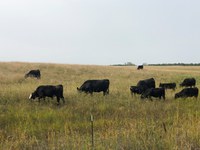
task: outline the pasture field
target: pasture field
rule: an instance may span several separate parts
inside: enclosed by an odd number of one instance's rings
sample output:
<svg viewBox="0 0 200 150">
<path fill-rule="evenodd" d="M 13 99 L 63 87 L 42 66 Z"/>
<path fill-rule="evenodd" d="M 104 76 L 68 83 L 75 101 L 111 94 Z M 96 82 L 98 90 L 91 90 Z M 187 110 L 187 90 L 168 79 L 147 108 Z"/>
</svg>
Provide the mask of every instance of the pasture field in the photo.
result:
<svg viewBox="0 0 200 150">
<path fill-rule="evenodd" d="M 170 90 L 166 91 L 166 101 L 155 99 L 153 101 L 145 100 L 141 100 L 139 96 L 135 96 L 131 97 L 129 87 L 136 84 L 139 80 L 154 77 L 157 87 L 160 82 L 176 82 L 178 85 L 185 77 L 194 77 L 197 81 L 197 87 L 200 87 L 200 67 L 161 67 L 155 67 L 145 66 L 144 70 L 137 70 L 136 67 L 125 67 L 81 65 L 48 64 L 40 63 L 2 63 L 0 65 L 0 149 L 5 150 L 9 149 L 14 150 L 32 149 L 36 150 L 70 150 L 75 149 L 86 150 L 91 149 L 104 150 L 159 150 L 163 149 L 170 150 L 195 150 L 200 149 L 200 98 L 174 99 L 174 93 L 181 91 L 180 86 L 174 91 Z M 45 85 L 48 84 L 63 84 L 64 88 L 65 105 L 61 101 L 58 107 L 55 99 L 47 99 L 38 103 L 38 100 L 32 101 L 28 100 L 29 95 L 40 85 Z M 83 93 L 78 93 L 76 89 L 87 79 L 104 79 L 107 78 L 110 80 L 110 94 L 104 97 L 102 93 L 95 93 L 91 96 Z M 32 69 L 40 69 L 41 73 L 41 79 L 39 80 L 30 78 L 24 79 L 24 74 Z M 91 138 L 91 126 L 90 117 L 91 113 L 94 117 L 94 147 L 92 147 Z"/>
</svg>

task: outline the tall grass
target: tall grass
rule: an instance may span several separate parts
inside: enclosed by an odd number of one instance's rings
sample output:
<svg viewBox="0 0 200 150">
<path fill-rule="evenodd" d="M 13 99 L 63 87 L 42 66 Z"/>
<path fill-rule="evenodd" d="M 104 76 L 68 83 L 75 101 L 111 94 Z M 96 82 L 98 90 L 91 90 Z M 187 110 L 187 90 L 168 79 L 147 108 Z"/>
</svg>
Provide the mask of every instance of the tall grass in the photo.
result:
<svg viewBox="0 0 200 150">
<path fill-rule="evenodd" d="M 160 82 L 174 82 L 179 83 L 186 77 L 195 77 L 197 80 L 197 87 L 199 87 L 200 79 L 199 74 L 200 67 L 147 67 L 143 70 L 138 71 L 133 67 L 92 66 L 82 65 L 41 64 L 33 63 L 0 63 L 0 132 L 0 149 L 69 149 L 92 149 L 91 140 L 91 130 L 90 115 L 94 115 L 94 148 L 97 149 L 200 149 L 200 110 L 199 99 L 190 98 L 186 99 L 174 99 L 175 92 L 170 90 L 166 92 L 166 101 L 156 99 L 152 101 L 144 100 L 140 100 L 140 96 L 135 96 L 131 97 L 129 87 L 136 84 L 139 80 L 147 78 L 155 77 L 157 87 Z M 39 103 L 37 100 L 33 101 L 28 100 L 29 94 L 33 92 L 38 86 L 44 84 L 63 84 L 64 88 L 64 96 L 66 100 L 65 104 L 56 105 L 56 100 L 48 99 Z M 104 97 L 102 93 L 96 93 L 92 96 L 77 92 L 76 87 L 79 87 L 86 79 L 103 79 L 105 78 L 110 79 L 110 94 Z M 28 78 L 24 80 L 24 75 L 31 69 L 40 69 L 42 76 L 41 80 Z M 181 90 L 178 86 L 176 92 Z"/>
</svg>

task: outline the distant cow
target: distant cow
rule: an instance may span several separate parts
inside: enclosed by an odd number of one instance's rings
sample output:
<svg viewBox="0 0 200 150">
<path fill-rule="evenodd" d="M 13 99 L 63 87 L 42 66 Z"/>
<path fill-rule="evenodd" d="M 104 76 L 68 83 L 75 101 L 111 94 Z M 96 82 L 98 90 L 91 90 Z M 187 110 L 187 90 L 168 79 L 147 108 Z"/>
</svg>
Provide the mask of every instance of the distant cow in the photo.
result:
<svg viewBox="0 0 200 150">
<path fill-rule="evenodd" d="M 196 81 L 195 78 L 187 78 L 185 79 L 184 79 L 182 83 L 179 85 L 182 87 L 191 87 L 196 85 Z"/>
<path fill-rule="evenodd" d="M 176 83 L 161 83 L 160 82 L 159 87 L 161 87 L 165 89 L 171 89 L 175 90 L 176 88 Z"/>
<path fill-rule="evenodd" d="M 154 78 L 150 78 L 150 79 L 141 80 L 138 82 L 136 86 L 131 86 L 130 89 L 132 95 L 134 94 L 132 93 L 137 94 L 141 94 L 147 90 L 147 89 L 151 88 L 155 88 L 155 82 Z"/>
<path fill-rule="evenodd" d="M 147 98 L 151 99 L 151 97 L 156 97 L 157 99 L 157 96 L 160 100 L 162 97 L 165 101 L 165 89 L 163 88 L 149 88 L 151 89 L 147 89 L 143 94 L 142 92 L 141 99 Z"/>
<path fill-rule="evenodd" d="M 194 97 L 197 98 L 198 96 L 199 91 L 198 88 L 194 87 L 195 88 L 185 88 L 180 91 L 180 92 L 175 94 L 175 99 L 180 98 Z"/>
<path fill-rule="evenodd" d="M 63 85 L 59 85 L 55 86 L 51 85 L 42 85 L 38 87 L 37 88 L 31 95 L 30 93 L 29 99 L 33 99 L 37 98 L 39 99 L 39 103 L 41 98 L 45 99 L 45 97 L 51 97 L 53 100 L 53 97 L 56 97 L 57 99 L 58 104 L 60 103 L 60 99 L 62 99 L 64 104 L 65 101 L 63 95 Z"/>
<path fill-rule="evenodd" d="M 137 70 L 141 70 L 140 69 L 142 70 L 143 69 L 143 65 L 139 65 L 137 68 Z"/>
<path fill-rule="evenodd" d="M 110 81 L 108 79 L 104 79 L 102 80 L 88 80 L 83 83 L 79 89 L 77 86 L 77 90 L 80 92 L 83 92 L 93 94 L 93 92 L 103 92 L 104 97 L 106 94 L 109 94 L 109 87 Z"/>
<path fill-rule="evenodd" d="M 25 78 L 30 77 L 36 77 L 34 78 L 40 79 L 41 77 L 40 70 L 30 70 L 25 76 Z"/>
</svg>

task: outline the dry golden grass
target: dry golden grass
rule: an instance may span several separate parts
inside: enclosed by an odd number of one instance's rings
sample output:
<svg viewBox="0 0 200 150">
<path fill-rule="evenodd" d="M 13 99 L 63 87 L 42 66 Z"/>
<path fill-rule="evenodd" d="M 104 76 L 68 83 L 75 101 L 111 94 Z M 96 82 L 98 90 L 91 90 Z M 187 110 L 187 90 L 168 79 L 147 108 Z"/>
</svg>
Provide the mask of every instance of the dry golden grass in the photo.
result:
<svg viewBox="0 0 200 150">
<path fill-rule="evenodd" d="M 14 63 L 0 63 L 0 137 L 0 149 L 88 149 L 92 149 L 91 144 L 91 128 L 90 115 L 93 114 L 94 118 L 94 148 L 97 149 L 200 149 L 200 106 L 199 97 L 197 100 L 193 98 L 173 100 L 175 92 L 170 90 L 166 92 L 166 101 L 156 99 L 152 101 L 144 100 L 140 100 L 139 96 L 131 97 L 129 87 L 136 84 L 139 80 L 154 77 L 158 86 L 160 82 L 174 82 L 179 83 L 186 77 L 195 77 L 197 81 L 197 87 L 199 87 L 200 79 L 199 75 L 200 71 L 200 67 L 147 67 L 143 70 L 138 71 L 135 67 L 117 67 L 111 66 L 77 65 L 51 64 L 29 63 Z M 59 106 L 56 105 L 56 100 L 37 101 L 29 101 L 28 97 L 38 86 L 44 84 L 63 84 L 66 103 Z M 110 79 L 110 94 L 104 97 L 102 93 L 96 93 L 92 96 L 84 94 L 77 93 L 76 88 L 82 84 L 86 79 L 103 79 L 106 78 Z M 31 69 L 40 69 L 42 76 L 41 80 L 28 78 L 24 80 L 24 75 Z M 176 92 L 181 90 L 178 86 Z"/>
</svg>

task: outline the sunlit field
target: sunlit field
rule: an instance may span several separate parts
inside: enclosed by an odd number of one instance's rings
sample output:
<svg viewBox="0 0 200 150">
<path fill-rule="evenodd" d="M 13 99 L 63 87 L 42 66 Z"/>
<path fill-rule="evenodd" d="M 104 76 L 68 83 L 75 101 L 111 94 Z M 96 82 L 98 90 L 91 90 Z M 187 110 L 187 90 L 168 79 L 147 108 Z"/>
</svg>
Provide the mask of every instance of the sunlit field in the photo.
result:
<svg viewBox="0 0 200 150">
<path fill-rule="evenodd" d="M 153 99 L 153 101 L 147 100 L 141 100 L 139 96 L 131 96 L 129 89 L 131 85 L 136 85 L 139 80 L 154 77 L 157 87 L 160 82 L 176 82 L 178 84 L 186 77 L 195 77 L 197 82 L 197 87 L 200 87 L 200 67 L 155 67 L 145 66 L 143 70 L 137 70 L 136 66 L 130 67 L 99 66 L 87 65 L 72 65 L 50 64 L 22 63 L 0 63 L 0 149 L 4 150 L 9 149 L 13 150 L 32 149 L 42 150 L 79 149 L 87 150 L 90 149 L 106 150 L 111 149 L 127 150 L 132 149 L 142 150 L 165 149 L 182 150 L 189 149 L 193 150 L 200 149 L 200 99 L 191 98 L 185 99 L 174 99 L 174 94 L 182 89 L 178 86 L 176 91 L 166 90 L 166 100 Z M 27 97 L 40 85 L 56 85 L 61 83 L 64 87 L 65 105 L 61 101 L 59 106 L 56 100 L 48 98 L 39 102 L 37 99 L 30 101 Z M 110 94 L 106 96 L 101 93 L 94 93 L 93 96 L 77 92 L 77 87 L 80 87 L 83 82 L 89 79 L 110 79 Z M 26 80 L 23 75 L 32 69 L 40 69 L 41 73 L 41 79 L 27 78 Z M 94 134 L 94 142 L 92 146 L 91 119 L 91 113 L 94 118 L 93 126 Z"/>
</svg>

